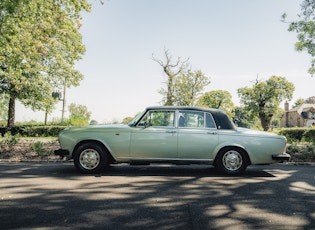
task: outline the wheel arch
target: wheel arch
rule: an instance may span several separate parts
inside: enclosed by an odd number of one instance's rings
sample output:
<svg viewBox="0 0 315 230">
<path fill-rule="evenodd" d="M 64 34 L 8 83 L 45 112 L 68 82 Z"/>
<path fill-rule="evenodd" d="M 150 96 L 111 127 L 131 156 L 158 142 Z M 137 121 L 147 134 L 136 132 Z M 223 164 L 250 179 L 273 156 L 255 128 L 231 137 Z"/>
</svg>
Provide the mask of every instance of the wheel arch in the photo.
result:
<svg viewBox="0 0 315 230">
<path fill-rule="evenodd" d="M 76 152 L 79 146 L 84 145 L 82 144 L 90 143 L 98 145 L 106 152 L 109 158 L 110 163 L 116 162 L 115 161 L 115 160 L 112 155 L 108 147 L 101 141 L 93 139 L 84 139 L 86 140 L 82 140 L 78 142 L 75 146 L 73 150 L 73 153 L 74 153 Z M 75 155 L 73 154 L 72 153 L 71 158 L 75 157 L 73 156 Z"/>
<path fill-rule="evenodd" d="M 220 147 L 216 152 L 215 159 L 214 157 L 213 165 L 216 165 L 217 159 L 218 161 L 218 156 L 221 151 L 225 151 L 227 149 L 233 148 L 243 152 L 246 156 L 247 157 L 248 165 L 249 165 L 253 164 L 251 163 L 251 159 L 249 155 L 247 150 L 242 146 L 240 145 L 235 145 L 231 144 L 229 145 L 225 145 Z"/>
</svg>

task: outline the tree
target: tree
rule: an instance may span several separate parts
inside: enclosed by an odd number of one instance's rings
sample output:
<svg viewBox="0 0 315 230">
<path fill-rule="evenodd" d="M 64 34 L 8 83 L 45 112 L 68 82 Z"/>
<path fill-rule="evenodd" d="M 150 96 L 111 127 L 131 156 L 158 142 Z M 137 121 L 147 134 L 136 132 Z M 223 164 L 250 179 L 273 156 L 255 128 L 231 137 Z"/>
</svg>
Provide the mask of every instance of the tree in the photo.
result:
<svg viewBox="0 0 315 230">
<path fill-rule="evenodd" d="M 75 126 L 84 125 L 88 125 L 91 116 L 91 112 L 89 112 L 86 106 L 82 105 L 78 105 L 74 103 L 71 103 L 68 108 L 70 113 L 70 117 L 69 118 L 70 124 Z"/>
<path fill-rule="evenodd" d="M 205 86 L 209 84 L 210 82 L 209 78 L 204 75 L 201 71 L 202 70 L 194 71 L 188 70 L 187 72 L 183 73 L 175 79 L 174 94 L 174 104 L 180 106 L 192 106 L 196 105 L 198 97 L 199 97 Z"/>
<path fill-rule="evenodd" d="M 305 103 L 311 104 L 315 104 L 315 96 L 312 96 L 310 97 L 305 100 Z"/>
<path fill-rule="evenodd" d="M 236 107 L 234 111 L 235 111 L 235 115 L 233 119 L 233 121 L 238 127 L 251 128 L 252 128 L 255 123 L 257 119 L 258 118 L 253 118 L 248 110 L 247 110 L 243 107 Z"/>
<path fill-rule="evenodd" d="M 300 99 L 297 99 L 292 107 L 295 108 L 303 104 L 304 103 L 304 99 L 302 98 L 298 98 Z"/>
<path fill-rule="evenodd" d="M 233 103 L 231 94 L 227 91 L 223 90 L 215 90 L 213 91 L 207 92 L 200 97 L 197 104 L 200 106 L 212 108 L 222 109 L 223 110 L 232 118 L 234 117 L 234 103 Z"/>
<path fill-rule="evenodd" d="M 196 104 L 198 97 L 206 85 L 210 84 L 209 78 L 204 75 L 201 70 L 193 71 L 189 68 L 189 64 L 188 59 L 182 62 L 179 56 L 176 62 L 173 62 L 172 57 L 169 55 L 168 50 L 165 50 L 165 61 L 160 60 L 152 56 L 152 59 L 156 62 L 162 67 L 164 72 L 168 76 L 167 83 L 167 89 L 162 88 L 159 92 L 163 95 L 163 104 L 168 105 L 191 106 Z"/>
<path fill-rule="evenodd" d="M 6 95 L 1 95 L 0 93 L 0 120 L 5 120 L 7 119 L 8 111 L 8 97 L 7 99 Z"/>
<path fill-rule="evenodd" d="M 241 102 L 244 106 L 244 108 L 251 112 L 252 117 L 258 116 L 260 120 L 262 126 L 265 131 L 269 129 L 272 119 L 279 109 L 279 106 L 282 101 L 286 99 L 290 100 L 292 97 L 295 88 L 293 84 L 285 79 L 284 77 L 276 76 L 271 76 L 268 80 L 264 81 L 260 81 L 256 78 L 256 83 L 251 87 L 246 87 L 238 89 L 238 93 L 241 98 Z"/>
<path fill-rule="evenodd" d="M 83 77 L 74 67 L 75 61 L 80 59 L 86 50 L 82 42 L 82 37 L 78 30 L 81 26 L 80 21 L 80 12 L 84 10 L 88 11 L 90 7 L 86 0 L 48 0 L 44 1 L 40 0 L 1 0 L 0 5 L 0 93 L 9 96 L 8 114 L 8 127 L 14 126 L 15 120 L 15 100 L 20 100 L 25 106 L 30 107 L 34 110 L 48 110 L 53 106 L 54 101 L 51 97 L 52 89 L 60 89 L 65 85 L 68 87 L 72 86 L 77 86 Z"/>
<path fill-rule="evenodd" d="M 161 89 L 160 92 L 164 97 L 163 102 L 164 100 L 164 105 L 174 105 L 175 101 L 174 88 L 175 82 L 175 78 L 179 75 L 183 73 L 188 67 L 189 64 L 187 59 L 183 62 L 179 56 L 177 60 L 178 61 L 174 62 L 173 61 L 172 56 L 170 56 L 168 50 L 164 50 L 165 57 L 165 61 L 160 60 L 155 58 L 153 54 L 152 56 L 152 60 L 156 62 L 162 67 L 164 72 L 167 76 L 167 89 Z"/>
<path fill-rule="evenodd" d="M 314 34 L 315 28 L 315 1 L 313 0 L 304 0 L 301 5 L 301 14 L 298 15 L 299 19 L 298 21 L 294 21 L 289 23 L 289 27 L 288 29 L 291 33 L 292 31 L 297 33 L 298 42 L 295 43 L 295 47 L 297 51 L 306 51 L 311 57 L 311 66 L 308 71 L 312 76 L 315 72 L 315 32 Z M 285 23 L 287 15 L 283 13 L 282 18 Z"/>
<path fill-rule="evenodd" d="M 133 117 L 125 117 L 122 122 L 123 124 L 127 124 L 133 120 Z"/>
</svg>

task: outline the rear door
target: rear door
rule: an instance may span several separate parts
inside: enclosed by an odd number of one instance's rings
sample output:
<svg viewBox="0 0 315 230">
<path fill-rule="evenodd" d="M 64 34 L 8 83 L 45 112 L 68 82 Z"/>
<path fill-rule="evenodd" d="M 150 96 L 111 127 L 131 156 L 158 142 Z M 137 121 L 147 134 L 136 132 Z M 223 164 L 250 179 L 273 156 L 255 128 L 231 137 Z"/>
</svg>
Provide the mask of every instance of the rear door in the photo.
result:
<svg viewBox="0 0 315 230">
<path fill-rule="evenodd" d="M 213 152 L 218 143 L 218 135 L 216 126 L 212 116 L 209 112 L 185 110 L 180 110 L 178 117 L 178 154 L 180 159 L 185 160 L 204 160 L 208 161 L 213 159 Z"/>
</svg>

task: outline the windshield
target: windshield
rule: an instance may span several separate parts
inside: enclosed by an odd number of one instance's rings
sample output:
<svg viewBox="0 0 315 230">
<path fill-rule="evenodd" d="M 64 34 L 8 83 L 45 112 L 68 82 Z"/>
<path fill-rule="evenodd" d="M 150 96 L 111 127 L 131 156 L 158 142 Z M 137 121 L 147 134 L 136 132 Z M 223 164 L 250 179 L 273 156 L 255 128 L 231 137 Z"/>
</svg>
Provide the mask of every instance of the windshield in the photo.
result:
<svg viewBox="0 0 315 230">
<path fill-rule="evenodd" d="M 130 126 L 135 126 L 138 120 L 143 116 L 146 111 L 146 110 L 142 112 L 137 114 L 132 120 L 132 121 L 127 124 Z"/>
</svg>

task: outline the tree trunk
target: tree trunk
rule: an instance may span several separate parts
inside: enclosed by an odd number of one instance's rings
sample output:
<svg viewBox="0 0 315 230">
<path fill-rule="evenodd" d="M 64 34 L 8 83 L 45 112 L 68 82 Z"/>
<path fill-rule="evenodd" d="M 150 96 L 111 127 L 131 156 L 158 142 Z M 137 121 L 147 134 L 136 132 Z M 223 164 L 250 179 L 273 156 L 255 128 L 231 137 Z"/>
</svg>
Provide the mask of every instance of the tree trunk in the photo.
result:
<svg viewBox="0 0 315 230">
<path fill-rule="evenodd" d="M 271 123 L 272 115 L 271 116 L 269 115 L 263 114 L 259 114 L 260 119 L 262 127 L 264 131 L 268 131 L 269 128 Z"/>
<path fill-rule="evenodd" d="M 166 101 L 164 105 L 167 106 L 172 106 L 174 105 L 174 101 L 173 86 L 173 77 L 172 75 L 168 75 L 168 89 L 166 99 Z"/>
<path fill-rule="evenodd" d="M 14 127 L 15 123 L 15 102 L 16 98 L 12 96 L 10 96 L 9 103 L 8 113 L 8 117 L 7 128 L 11 128 Z"/>
</svg>

